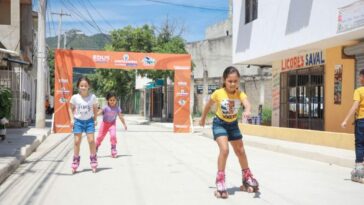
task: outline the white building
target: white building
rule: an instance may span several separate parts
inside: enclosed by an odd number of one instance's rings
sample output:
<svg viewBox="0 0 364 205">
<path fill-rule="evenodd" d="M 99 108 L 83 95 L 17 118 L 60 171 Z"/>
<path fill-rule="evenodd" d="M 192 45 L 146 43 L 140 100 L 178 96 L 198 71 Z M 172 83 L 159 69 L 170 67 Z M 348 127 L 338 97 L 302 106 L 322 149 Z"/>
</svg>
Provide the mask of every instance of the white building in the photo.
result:
<svg viewBox="0 0 364 205">
<path fill-rule="evenodd" d="M 34 69 L 35 57 L 34 52 L 35 45 L 34 23 L 36 22 L 37 16 L 32 10 L 32 0 L 12 0 L 10 1 L 0 1 L 0 82 L 0 86 L 4 86 L 10 88 L 13 96 L 12 101 L 11 119 L 10 119 L 12 126 L 25 126 L 30 122 L 35 119 L 35 107 L 36 103 L 35 99 L 36 93 L 36 69 Z"/>
<path fill-rule="evenodd" d="M 233 0 L 233 64 L 242 64 L 272 65 L 273 78 L 272 89 L 273 124 L 277 126 L 342 132 L 340 125 L 342 118 L 337 116 L 344 116 L 351 106 L 353 90 L 357 85 L 357 74 L 364 64 L 364 44 L 362 40 L 364 36 L 364 0 L 351 0 Z M 352 132 L 354 127 L 350 127 L 344 132 Z"/>
<path fill-rule="evenodd" d="M 205 40 L 187 43 L 186 48 L 187 52 L 192 55 L 192 60 L 195 66 L 193 72 L 194 93 L 193 97 L 194 101 L 192 103 L 195 113 L 202 112 L 204 102 L 215 89 L 221 87 L 222 83 L 222 73 L 226 67 L 233 65 L 233 61 L 232 60 L 233 56 L 231 51 L 232 49 L 233 38 L 232 33 L 232 0 L 229 0 L 229 14 L 227 19 L 223 21 L 210 26 L 205 30 Z M 265 107 L 270 107 L 271 103 L 270 93 L 271 79 L 270 67 L 267 69 L 261 69 L 257 66 L 238 63 L 233 66 L 239 69 L 241 76 L 241 83 L 240 87 L 246 92 L 249 97 L 250 102 L 253 104 L 253 115 L 257 114 L 259 105 L 263 105 Z M 262 66 L 265 68 L 268 66 Z"/>
</svg>

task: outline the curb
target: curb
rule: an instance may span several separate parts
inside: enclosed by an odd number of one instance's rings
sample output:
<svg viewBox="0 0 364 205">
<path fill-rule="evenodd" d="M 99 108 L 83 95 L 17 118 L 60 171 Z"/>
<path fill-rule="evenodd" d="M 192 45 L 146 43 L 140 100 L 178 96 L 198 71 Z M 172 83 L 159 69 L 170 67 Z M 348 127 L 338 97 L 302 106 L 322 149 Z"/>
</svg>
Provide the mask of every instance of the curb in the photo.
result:
<svg viewBox="0 0 364 205">
<path fill-rule="evenodd" d="M 259 142 L 252 140 L 247 139 L 243 142 L 248 146 L 275 152 L 306 159 L 317 161 L 330 164 L 330 165 L 334 164 L 343 167 L 352 168 L 354 165 L 353 159 L 351 159 L 335 156 L 324 154 L 316 151 L 312 151 L 301 149 L 297 149 L 291 148 L 288 146 L 265 143 Z M 211 133 L 205 129 L 206 130 L 202 130 L 202 136 L 212 139 L 213 138 Z M 259 136 L 251 136 L 254 137 L 259 138 Z M 342 151 L 346 151 L 348 150 L 344 150 Z"/>
<path fill-rule="evenodd" d="M 4 162 L 8 165 L 4 166 L 6 167 L 0 168 L 0 184 L 4 182 L 6 178 L 10 176 L 20 165 L 22 163 L 26 160 L 26 158 L 32 154 L 45 139 L 49 136 L 51 132 L 49 128 L 47 131 L 41 131 L 40 133 L 34 134 L 36 135 L 36 139 L 30 144 L 28 144 L 20 148 L 19 152 L 14 156 L 8 157 L 13 159 L 6 160 L 9 162 Z"/>
</svg>

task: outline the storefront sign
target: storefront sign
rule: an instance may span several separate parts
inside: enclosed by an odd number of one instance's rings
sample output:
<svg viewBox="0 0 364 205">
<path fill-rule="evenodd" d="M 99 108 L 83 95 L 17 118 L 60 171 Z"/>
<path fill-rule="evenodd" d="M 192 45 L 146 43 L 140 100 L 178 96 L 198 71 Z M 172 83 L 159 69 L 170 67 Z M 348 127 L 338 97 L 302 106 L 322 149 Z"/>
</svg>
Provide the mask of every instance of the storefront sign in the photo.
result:
<svg viewBox="0 0 364 205">
<path fill-rule="evenodd" d="M 281 65 L 281 70 L 282 72 L 286 71 L 293 70 L 301 68 L 315 66 L 325 64 L 325 61 L 323 51 L 316 51 L 318 52 L 314 52 L 308 53 L 304 55 L 300 55 L 292 57 L 285 59 L 282 60 Z"/>
<path fill-rule="evenodd" d="M 355 2 L 345 7 L 339 8 L 338 15 L 338 26 L 337 33 L 339 33 L 347 31 L 364 26 L 364 1 L 360 0 L 360 1 Z"/>
<path fill-rule="evenodd" d="M 341 104 L 342 88 L 342 65 L 335 65 L 334 83 L 334 104 Z"/>
</svg>

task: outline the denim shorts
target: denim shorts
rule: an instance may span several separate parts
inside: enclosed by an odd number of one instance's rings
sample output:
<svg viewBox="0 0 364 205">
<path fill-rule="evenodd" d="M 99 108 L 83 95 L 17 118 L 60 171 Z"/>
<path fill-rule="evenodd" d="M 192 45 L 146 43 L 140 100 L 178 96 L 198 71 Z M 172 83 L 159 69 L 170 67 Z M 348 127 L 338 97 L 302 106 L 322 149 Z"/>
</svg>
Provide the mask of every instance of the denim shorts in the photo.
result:
<svg viewBox="0 0 364 205">
<path fill-rule="evenodd" d="M 212 130 L 213 132 L 214 140 L 221 136 L 227 136 L 229 141 L 238 140 L 242 139 L 242 135 L 239 128 L 237 120 L 236 120 L 232 122 L 227 122 L 217 117 L 214 117 L 213 122 Z"/>
<path fill-rule="evenodd" d="M 73 132 L 74 134 L 85 133 L 94 133 L 95 131 L 95 125 L 94 120 L 95 119 L 91 118 L 87 120 L 83 120 L 75 119 L 73 128 Z"/>
</svg>

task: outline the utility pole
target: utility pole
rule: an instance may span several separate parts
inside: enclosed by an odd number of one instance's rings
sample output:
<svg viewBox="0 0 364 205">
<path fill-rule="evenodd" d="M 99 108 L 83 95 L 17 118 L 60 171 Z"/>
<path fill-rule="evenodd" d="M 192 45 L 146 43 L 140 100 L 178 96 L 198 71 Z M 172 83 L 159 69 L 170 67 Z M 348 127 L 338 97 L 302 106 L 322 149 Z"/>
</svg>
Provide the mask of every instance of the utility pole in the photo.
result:
<svg viewBox="0 0 364 205">
<path fill-rule="evenodd" d="M 54 15 L 59 15 L 59 19 L 58 34 L 58 40 L 57 47 L 59 50 L 60 46 L 61 37 L 62 25 L 62 16 L 71 16 L 70 14 L 64 13 L 63 12 L 62 8 L 60 13 L 54 12 L 50 13 Z"/>
<path fill-rule="evenodd" d="M 38 24 L 38 43 L 37 66 L 37 89 L 36 122 L 36 127 L 39 128 L 44 128 L 45 126 L 45 81 L 44 83 L 46 73 L 45 70 L 46 53 L 45 52 L 45 36 L 46 14 L 46 0 L 39 0 L 39 12 L 38 17 L 39 15 Z"/>
<path fill-rule="evenodd" d="M 64 44 L 63 48 L 66 49 L 67 41 L 67 32 L 64 32 Z"/>
</svg>

